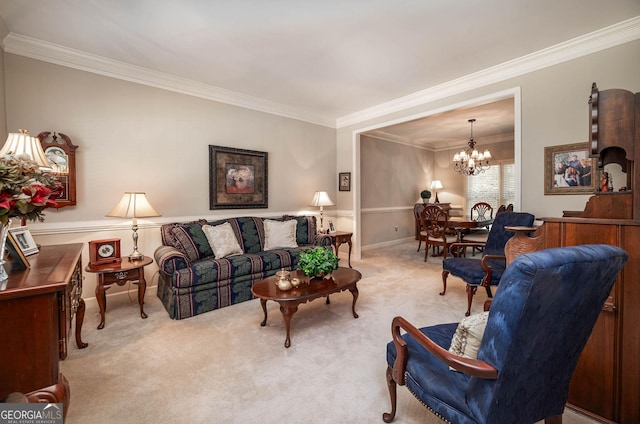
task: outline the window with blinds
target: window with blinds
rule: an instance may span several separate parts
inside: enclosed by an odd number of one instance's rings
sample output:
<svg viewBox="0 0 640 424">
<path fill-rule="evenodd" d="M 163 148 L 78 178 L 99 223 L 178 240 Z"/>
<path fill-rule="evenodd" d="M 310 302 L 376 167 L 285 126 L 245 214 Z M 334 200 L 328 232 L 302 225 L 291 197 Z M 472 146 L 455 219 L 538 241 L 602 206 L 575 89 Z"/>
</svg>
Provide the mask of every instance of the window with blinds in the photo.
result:
<svg viewBox="0 0 640 424">
<path fill-rule="evenodd" d="M 492 163 L 490 168 L 481 174 L 467 177 L 466 188 L 466 195 L 467 209 L 479 202 L 488 202 L 494 209 L 494 215 L 500 205 L 507 205 L 511 203 L 515 203 L 516 191 L 515 164 L 512 162 L 500 162 Z"/>
</svg>

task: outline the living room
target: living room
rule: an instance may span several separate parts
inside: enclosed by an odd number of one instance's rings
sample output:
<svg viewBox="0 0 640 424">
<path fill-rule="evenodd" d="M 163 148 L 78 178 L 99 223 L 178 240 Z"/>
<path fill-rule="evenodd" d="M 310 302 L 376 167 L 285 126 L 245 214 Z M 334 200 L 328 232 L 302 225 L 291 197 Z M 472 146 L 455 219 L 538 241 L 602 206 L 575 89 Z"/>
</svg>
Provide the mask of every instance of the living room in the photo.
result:
<svg viewBox="0 0 640 424">
<path fill-rule="evenodd" d="M 47 39 L 36 40 L 11 32 L 11 22 L 4 22 L 0 95 L 1 131 L 5 135 L 23 128 L 35 135 L 44 130 L 66 133 L 77 146 L 77 205 L 46 212 L 45 221 L 26 224 L 39 245 L 84 243 L 83 262 L 87 264 L 89 240 L 120 238 L 123 255 L 132 249 L 131 220 L 104 217 L 127 191 L 142 191 L 162 217 L 139 219 L 138 248 L 149 257 L 161 243 L 159 227 L 165 223 L 246 215 L 270 217 L 283 215 L 318 214 L 318 208 L 308 206 L 315 190 L 327 190 L 336 206 L 325 209 L 324 221 L 332 220 L 338 229 L 354 232 L 353 261 L 376 259 L 375 246 L 393 246 L 412 239 L 414 224 L 410 211 L 423 187 L 438 175 L 452 183 L 449 153 L 402 146 L 393 163 L 411 163 L 416 156 L 426 156 L 427 171 L 417 166 L 400 170 L 405 176 L 420 175 L 406 190 L 365 186 L 375 171 L 361 163 L 362 151 L 367 148 L 359 135 L 378 128 L 459 107 L 513 96 L 515 112 L 514 152 L 519 181 L 519 200 L 515 207 L 539 217 L 560 217 L 564 210 L 582 210 L 589 195 L 551 196 L 544 194 L 544 147 L 588 141 L 588 98 L 593 81 L 602 89 L 617 88 L 640 92 L 640 12 L 637 3 L 629 1 L 617 17 L 556 46 L 500 68 L 452 76 L 433 87 L 423 86 L 414 97 L 397 99 L 340 115 L 333 123 L 314 118 L 305 120 L 288 109 L 252 99 L 223 101 L 224 93 L 209 86 L 101 57 L 71 48 L 64 49 Z M 248 210 L 209 209 L 209 144 L 268 152 L 269 208 Z M 97 314 L 94 276 L 86 273 L 83 292 L 89 316 Z M 116 317 L 134 315 L 129 323 L 139 324 L 134 309 L 124 314 L 116 307 L 107 313 L 109 322 L 103 331 L 124 331 Z M 446 187 L 440 199 L 461 204 L 462 186 L 457 182 Z M 145 269 L 148 284 L 147 303 L 157 302 L 154 291 L 157 267 L 155 263 Z M 113 287 L 108 296 L 113 305 L 126 304 L 130 287 Z M 351 191 L 338 191 L 338 173 L 351 172 Z M 169 320 L 162 308 L 149 308 L 148 314 Z M 142 389 L 134 394 L 143 399 L 147 395 Z M 224 311 L 225 320 L 233 318 L 230 311 Z M 372 274 L 377 269 L 366 264 Z M 121 49 L 128 49 L 124 39 Z"/>
</svg>

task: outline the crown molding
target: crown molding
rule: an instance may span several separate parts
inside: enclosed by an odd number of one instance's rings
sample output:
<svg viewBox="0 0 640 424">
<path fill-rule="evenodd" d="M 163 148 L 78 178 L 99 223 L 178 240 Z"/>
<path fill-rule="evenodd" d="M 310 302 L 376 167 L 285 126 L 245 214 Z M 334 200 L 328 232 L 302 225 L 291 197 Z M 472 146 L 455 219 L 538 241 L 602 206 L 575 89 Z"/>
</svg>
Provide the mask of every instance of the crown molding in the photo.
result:
<svg viewBox="0 0 640 424">
<path fill-rule="evenodd" d="M 640 39 L 640 15 L 621 22 L 533 53 L 421 91 L 377 105 L 337 119 L 335 124 L 338 129 L 416 106 L 431 102 L 512 78 L 600 51 Z"/>
<path fill-rule="evenodd" d="M 3 47 L 5 52 L 97 74 L 148 86 L 258 111 L 332 128 L 335 128 L 335 117 L 326 116 L 299 108 L 289 106 L 184 78 L 169 74 L 156 71 L 58 45 L 37 39 L 10 32 L 3 40 Z"/>
<path fill-rule="evenodd" d="M 481 87 L 502 81 L 629 42 L 640 39 L 640 15 L 605 28 L 530 54 L 442 84 L 335 119 L 329 116 L 300 108 L 289 106 L 210 85 L 91 54 L 11 32 L 3 39 L 3 47 L 5 52 L 118 79 L 214 101 L 332 128 L 341 128 Z"/>
</svg>

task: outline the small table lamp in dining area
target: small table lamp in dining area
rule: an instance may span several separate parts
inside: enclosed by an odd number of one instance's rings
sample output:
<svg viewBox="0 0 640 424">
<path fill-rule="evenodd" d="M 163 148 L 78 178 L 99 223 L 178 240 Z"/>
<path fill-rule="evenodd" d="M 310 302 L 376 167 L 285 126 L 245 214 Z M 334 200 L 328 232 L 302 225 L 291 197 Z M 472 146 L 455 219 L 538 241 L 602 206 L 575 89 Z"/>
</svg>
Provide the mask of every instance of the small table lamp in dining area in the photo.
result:
<svg viewBox="0 0 640 424">
<path fill-rule="evenodd" d="M 125 192 L 122 198 L 116 207 L 105 216 L 109 217 L 132 218 L 133 244 L 133 252 L 127 257 L 133 261 L 142 259 L 144 255 L 138 251 L 137 243 L 138 239 L 137 228 L 137 218 L 144 218 L 161 216 L 149 203 L 146 198 L 146 194 L 141 192 Z"/>
<path fill-rule="evenodd" d="M 330 198 L 326 191 L 316 191 L 312 200 L 311 206 L 320 207 L 320 228 L 319 232 L 324 234 L 323 219 L 323 206 L 333 206 L 334 202 Z"/>
<path fill-rule="evenodd" d="M 443 188 L 443 186 L 440 180 L 434 180 L 431 182 L 430 189 L 436 190 L 435 191 L 435 204 L 439 204 L 441 202 L 439 202 L 437 190 Z"/>
</svg>

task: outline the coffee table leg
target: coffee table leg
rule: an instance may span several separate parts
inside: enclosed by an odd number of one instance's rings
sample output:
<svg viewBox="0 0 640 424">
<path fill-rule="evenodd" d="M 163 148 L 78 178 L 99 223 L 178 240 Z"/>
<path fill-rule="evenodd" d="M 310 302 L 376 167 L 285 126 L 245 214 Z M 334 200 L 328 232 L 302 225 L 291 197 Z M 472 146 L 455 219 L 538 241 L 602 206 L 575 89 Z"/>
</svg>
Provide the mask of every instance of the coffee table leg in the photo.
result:
<svg viewBox="0 0 640 424">
<path fill-rule="evenodd" d="M 354 285 L 351 289 L 350 287 L 349 290 L 351 293 L 353 297 L 352 307 L 352 311 L 354 318 L 358 318 L 359 317 L 355 310 L 355 306 L 359 293 L 357 288 L 358 287 Z"/>
<path fill-rule="evenodd" d="M 285 324 L 286 330 L 285 348 L 289 348 L 291 344 L 290 337 L 290 327 L 291 319 L 293 315 L 298 309 L 297 305 L 293 305 L 293 306 L 281 304 L 280 309 L 282 313 Z"/>
<path fill-rule="evenodd" d="M 264 313 L 264 319 L 261 323 L 260 325 L 264 327 L 266 325 L 267 319 L 267 313 L 266 302 L 268 302 L 264 299 L 260 299 L 262 308 Z"/>
</svg>

